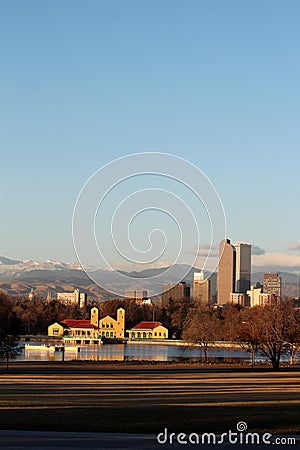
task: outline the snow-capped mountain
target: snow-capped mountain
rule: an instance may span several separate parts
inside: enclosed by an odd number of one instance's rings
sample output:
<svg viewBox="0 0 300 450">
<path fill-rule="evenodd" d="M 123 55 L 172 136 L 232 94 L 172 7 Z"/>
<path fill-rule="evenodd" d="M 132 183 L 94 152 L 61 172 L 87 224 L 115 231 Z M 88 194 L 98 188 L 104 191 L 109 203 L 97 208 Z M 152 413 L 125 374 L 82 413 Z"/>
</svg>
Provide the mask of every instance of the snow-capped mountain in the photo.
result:
<svg viewBox="0 0 300 450">
<path fill-rule="evenodd" d="M 23 261 L 10 259 L 6 257 L 0 256 L 0 289 L 6 292 L 14 295 L 19 294 L 28 294 L 33 287 L 39 295 L 47 296 L 48 291 L 55 292 L 73 291 L 76 287 L 83 289 L 90 297 L 108 298 L 102 287 L 96 285 L 94 281 L 89 278 L 87 274 L 78 263 L 69 263 L 47 260 L 39 262 L 28 260 Z M 128 276 L 127 281 L 128 285 L 121 286 L 124 292 L 127 288 L 131 289 L 135 288 L 148 290 L 149 293 L 153 289 L 159 290 L 161 286 L 161 280 L 154 277 L 158 274 L 168 269 L 168 278 L 165 283 L 177 283 L 182 272 L 182 266 L 177 265 L 161 268 L 148 268 L 139 272 L 130 272 L 122 271 L 123 274 Z M 108 292 L 115 292 L 116 285 L 120 290 L 119 279 L 113 271 L 90 266 L 85 268 L 90 272 L 94 271 L 98 280 L 100 278 Z M 294 274 L 283 272 L 280 273 L 284 281 L 284 295 L 299 296 L 299 278 Z M 184 281 L 193 284 L 193 273 L 200 270 L 197 268 L 191 267 L 184 277 Z M 252 282 L 262 282 L 264 272 L 252 273 Z M 211 288 L 216 289 L 216 273 L 211 276 Z M 132 283 L 128 279 L 132 277 Z"/>
<path fill-rule="evenodd" d="M 0 256 L 0 277 L 13 277 L 19 274 L 36 270 L 58 271 L 59 270 L 82 270 L 81 266 L 77 263 L 66 263 L 49 260 L 47 260 L 40 262 L 29 260 L 19 261 L 21 260 L 14 260 Z"/>
<path fill-rule="evenodd" d="M 13 265 L 23 262 L 19 260 L 14 260 L 1 256 L 0 257 L 0 266 L 3 265 Z"/>
</svg>

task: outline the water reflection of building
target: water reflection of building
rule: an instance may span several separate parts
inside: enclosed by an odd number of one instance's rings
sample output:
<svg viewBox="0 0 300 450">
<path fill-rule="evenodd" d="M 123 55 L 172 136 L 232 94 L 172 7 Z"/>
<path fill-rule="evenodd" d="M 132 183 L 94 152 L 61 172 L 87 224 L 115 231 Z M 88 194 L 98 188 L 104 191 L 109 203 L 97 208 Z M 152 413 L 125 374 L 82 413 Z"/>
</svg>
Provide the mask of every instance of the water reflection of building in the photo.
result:
<svg viewBox="0 0 300 450">
<path fill-rule="evenodd" d="M 88 352 L 86 355 L 80 354 L 79 355 L 78 359 L 87 359 L 91 361 L 124 361 L 125 359 L 124 353 L 120 354 L 100 353 L 99 352 L 99 347 L 97 347 L 97 351 L 92 353 Z M 105 346 L 100 349 L 107 347 Z"/>
</svg>

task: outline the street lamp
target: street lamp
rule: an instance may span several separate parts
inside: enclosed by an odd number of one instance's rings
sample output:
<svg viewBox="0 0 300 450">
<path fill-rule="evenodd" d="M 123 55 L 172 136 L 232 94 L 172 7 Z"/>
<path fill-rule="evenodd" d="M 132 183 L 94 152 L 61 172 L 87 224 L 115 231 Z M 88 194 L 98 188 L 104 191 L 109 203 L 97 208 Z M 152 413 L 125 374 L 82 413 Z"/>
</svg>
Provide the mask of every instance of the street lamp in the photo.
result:
<svg viewBox="0 0 300 450">
<path fill-rule="evenodd" d="M 250 326 L 252 331 L 252 353 L 251 351 L 252 355 L 252 368 L 254 368 L 255 358 L 254 346 L 255 334 L 254 327 L 252 323 L 246 321 L 242 321 L 242 324 L 245 324 Z"/>
</svg>

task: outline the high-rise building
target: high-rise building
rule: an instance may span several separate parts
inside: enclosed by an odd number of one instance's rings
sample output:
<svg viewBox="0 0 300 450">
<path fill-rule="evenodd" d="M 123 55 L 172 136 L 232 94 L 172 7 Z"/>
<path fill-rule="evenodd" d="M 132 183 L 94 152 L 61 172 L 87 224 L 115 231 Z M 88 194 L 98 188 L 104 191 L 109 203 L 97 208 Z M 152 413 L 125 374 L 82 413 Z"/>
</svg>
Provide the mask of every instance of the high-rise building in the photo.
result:
<svg viewBox="0 0 300 450">
<path fill-rule="evenodd" d="M 230 239 L 225 239 L 220 242 L 219 249 L 218 279 L 218 304 L 224 304 L 229 303 L 231 300 L 230 294 L 235 292 L 235 286 L 236 264 L 236 251 L 234 246 L 230 244 Z"/>
<path fill-rule="evenodd" d="M 190 297 L 190 286 L 184 282 L 182 282 L 175 285 L 173 284 L 163 284 L 162 287 L 162 294 L 161 298 L 162 302 L 162 306 L 167 306 L 170 301 L 177 302 L 183 300 L 189 299 Z"/>
<path fill-rule="evenodd" d="M 136 301 L 137 302 L 141 302 L 146 299 L 147 299 L 147 291 L 145 290 L 139 290 L 131 289 L 127 289 L 125 292 L 125 296 L 127 299 L 131 299 Z"/>
<path fill-rule="evenodd" d="M 244 243 L 235 243 L 234 245 L 236 252 L 236 258 L 235 293 L 246 293 L 250 289 L 251 275 L 251 245 Z"/>
<path fill-rule="evenodd" d="M 263 291 L 266 294 L 271 294 L 276 296 L 277 297 L 281 297 L 282 278 L 278 275 L 280 274 L 272 273 L 266 273 L 268 274 L 264 274 Z"/>
<path fill-rule="evenodd" d="M 193 297 L 196 302 L 203 304 L 208 304 L 210 301 L 210 281 L 209 279 L 205 280 L 204 277 L 204 273 L 202 272 L 195 272 L 194 274 L 193 291 Z"/>
<path fill-rule="evenodd" d="M 216 304 L 217 302 L 217 283 L 218 277 L 217 273 L 212 273 L 209 278 L 210 286 L 210 300 L 212 304 Z"/>
</svg>

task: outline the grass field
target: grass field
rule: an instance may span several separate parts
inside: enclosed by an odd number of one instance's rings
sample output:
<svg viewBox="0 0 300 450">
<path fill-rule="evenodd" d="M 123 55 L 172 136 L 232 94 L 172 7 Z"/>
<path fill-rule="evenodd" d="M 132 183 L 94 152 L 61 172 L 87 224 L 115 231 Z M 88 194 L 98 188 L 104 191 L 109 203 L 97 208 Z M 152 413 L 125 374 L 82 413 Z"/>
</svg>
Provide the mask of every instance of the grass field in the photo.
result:
<svg viewBox="0 0 300 450">
<path fill-rule="evenodd" d="M 158 433 L 166 427 L 175 432 L 201 432 L 212 431 L 221 433 L 230 429 L 235 430 L 237 422 L 244 421 L 248 424 L 248 431 L 299 434 L 300 400 L 300 370 L 284 370 L 276 373 L 268 369 L 251 370 L 230 368 L 200 369 L 196 366 L 172 365 L 136 365 L 88 363 L 11 363 L 10 373 L 0 372 L 0 417 L 1 429 L 112 432 L 147 433 Z"/>
</svg>

